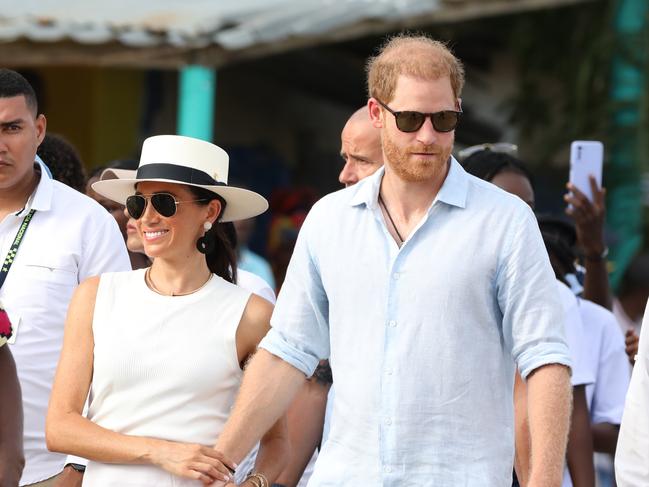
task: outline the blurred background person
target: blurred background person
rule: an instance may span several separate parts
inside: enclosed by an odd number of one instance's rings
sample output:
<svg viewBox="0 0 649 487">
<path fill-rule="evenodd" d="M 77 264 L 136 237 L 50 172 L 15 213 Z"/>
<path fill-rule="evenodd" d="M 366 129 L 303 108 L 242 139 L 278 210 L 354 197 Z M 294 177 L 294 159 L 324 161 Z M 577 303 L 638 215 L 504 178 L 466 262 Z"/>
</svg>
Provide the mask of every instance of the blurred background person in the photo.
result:
<svg viewBox="0 0 649 487">
<path fill-rule="evenodd" d="M 100 180 L 135 177 L 137 162 L 129 160 L 115 161 L 108 168 L 104 167 L 99 167 L 95 169 L 91 173 L 85 186 L 85 193 L 96 201 L 106 209 L 115 219 L 125 241 L 128 251 L 132 269 L 139 269 L 148 267 L 151 263 L 149 258 L 143 253 L 141 242 L 137 236 L 136 224 L 135 220 L 130 217 L 124 206 L 101 195 L 92 189 L 92 184 Z"/>
<path fill-rule="evenodd" d="M 67 140 L 62 136 L 57 134 L 47 133 L 37 150 L 37 154 L 44 162 L 50 171 L 53 178 L 80 192 L 84 193 L 86 177 L 84 165 L 76 148 Z"/>
<path fill-rule="evenodd" d="M 371 123 L 367 106 L 363 107 L 355 111 L 345 124 L 341 133 L 341 144 L 340 155 L 345 163 L 338 177 L 339 182 L 346 187 L 353 185 L 377 171 L 383 164 L 383 154 L 380 137 L 380 133 Z"/>
<path fill-rule="evenodd" d="M 239 268 L 245 270 L 258 276 L 266 282 L 271 288 L 275 289 L 275 280 L 271 266 L 267 260 L 260 255 L 252 251 L 248 246 L 248 242 L 255 228 L 255 219 L 247 219 L 245 220 L 237 221 L 233 223 L 236 230 L 237 242 L 236 249 Z"/>
<path fill-rule="evenodd" d="M 564 486 L 568 485 L 593 487 L 595 480 L 593 457 L 593 443 L 586 396 L 586 386 L 593 383 L 596 375 L 593 367 L 588 364 L 583 344 L 586 332 L 574 297 L 566 296 L 567 286 L 562 283 L 558 285 L 563 298 L 566 315 L 565 329 L 573 364 L 571 380 L 573 387 L 573 408 L 566 459 L 570 478 L 564 476 Z M 532 176 L 524 164 L 519 160 L 507 153 L 496 152 L 488 148 L 476 152 L 464 159 L 463 166 L 468 173 L 490 182 L 502 189 L 517 196 L 534 210 L 535 198 Z M 517 427 L 516 458 L 518 459 L 516 473 L 522 486 L 527 485 L 529 454 L 527 444 L 527 405 L 522 400 L 526 386 L 517 374 L 515 392 L 517 407 L 516 421 Z"/>
<path fill-rule="evenodd" d="M 593 449 L 596 453 L 595 458 L 598 487 L 613 487 L 613 457 L 615 453 L 630 376 L 623 335 L 612 312 L 605 308 L 589 300 L 578 298 L 579 308 L 585 331 L 585 351 L 589 367 L 595 371 L 595 383 L 586 386 L 586 396 L 593 436 Z M 539 216 L 539 225 L 557 278 L 568 284 L 570 276 L 576 274 L 577 251 L 576 246 L 577 237 L 573 223 L 551 216 Z"/>
<path fill-rule="evenodd" d="M 625 334 L 629 361 L 633 364 L 638 350 L 640 330 L 642 325 L 643 315 L 649 296 L 649 254 L 643 253 L 634 258 L 624 274 L 613 304 L 613 311 L 621 328 Z"/>
<path fill-rule="evenodd" d="M 309 211 L 318 198 L 317 193 L 311 187 L 295 187 L 290 189 L 284 188 L 273 191 L 270 202 L 270 209 L 272 214 L 268 240 L 268 253 L 275 280 L 277 290 L 281 289 L 292 253 L 296 242 L 299 231 Z"/>
</svg>

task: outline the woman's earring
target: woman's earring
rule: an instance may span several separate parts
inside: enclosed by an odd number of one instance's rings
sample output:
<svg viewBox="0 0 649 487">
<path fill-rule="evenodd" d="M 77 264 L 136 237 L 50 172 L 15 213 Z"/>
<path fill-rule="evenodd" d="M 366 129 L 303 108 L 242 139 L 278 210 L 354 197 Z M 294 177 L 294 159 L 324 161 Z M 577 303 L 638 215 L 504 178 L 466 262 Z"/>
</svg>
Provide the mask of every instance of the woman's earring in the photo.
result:
<svg viewBox="0 0 649 487">
<path fill-rule="evenodd" d="M 207 254 L 213 251 L 215 246 L 214 236 L 208 233 L 212 228 L 212 224 L 210 221 L 206 221 L 203 225 L 205 232 L 205 234 L 197 240 L 196 247 L 200 253 Z"/>
</svg>

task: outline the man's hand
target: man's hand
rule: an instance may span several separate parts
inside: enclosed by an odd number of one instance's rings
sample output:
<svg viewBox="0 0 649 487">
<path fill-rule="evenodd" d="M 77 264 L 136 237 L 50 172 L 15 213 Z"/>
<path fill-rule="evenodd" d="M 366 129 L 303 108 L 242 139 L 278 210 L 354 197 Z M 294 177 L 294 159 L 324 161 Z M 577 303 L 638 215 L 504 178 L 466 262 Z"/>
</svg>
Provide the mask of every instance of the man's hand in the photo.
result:
<svg viewBox="0 0 649 487">
<path fill-rule="evenodd" d="M 54 484 L 54 487 L 81 487 L 83 480 L 83 473 L 76 470 L 68 465 L 57 478 Z"/>
<path fill-rule="evenodd" d="M 606 248 L 604 240 L 604 227 L 606 211 L 605 200 L 606 192 L 605 188 L 599 188 L 594 177 L 590 175 L 589 179 L 593 198 L 593 203 L 575 186 L 571 183 L 566 184 L 570 193 L 565 195 L 564 199 L 570 206 L 566 209 L 566 213 L 574 219 L 576 227 L 577 238 L 577 242 L 586 257 L 598 258 L 602 255 Z"/>
<path fill-rule="evenodd" d="M 638 352 L 639 340 L 638 336 L 633 329 L 628 329 L 625 334 L 625 343 L 626 347 L 625 350 L 631 365 L 635 365 L 635 357 Z"/>
<path fill-rule="evenodd" d="M 157 440 L 151 454 L 152 463 L 175 475 L 193 479 L 200 480 L 205 485 L 225 485 L 233 480 L 228 467 L 233 471 L 237 466 L 221 453 L 211 447 L 195 444 Z"/>
</svg>

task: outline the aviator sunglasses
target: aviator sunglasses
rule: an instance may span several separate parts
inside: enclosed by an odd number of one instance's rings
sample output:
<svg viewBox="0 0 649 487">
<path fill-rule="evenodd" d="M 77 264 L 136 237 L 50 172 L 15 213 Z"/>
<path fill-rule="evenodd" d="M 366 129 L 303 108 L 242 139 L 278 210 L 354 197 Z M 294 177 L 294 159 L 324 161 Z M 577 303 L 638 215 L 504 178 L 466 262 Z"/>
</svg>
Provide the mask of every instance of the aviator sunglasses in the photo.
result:
<svg viewBox="0 0 649 487">
<path fill-rule="evenodd" d="M 162 217 L 171 217 L 176 213 L 178 204 L 192 202 L 204 201 L 204 199 L 178 201 L 172 194 L 166 193 L 157 193 L 150 195 L 137 194 L 129 196 L 126 200 L 126 208 L 130 216 L 136 220 L 139 220 L 145 211 L 149 199 L 153 207 Z"/>
<path fill-rule="evenodd" d="M 418 131 L 422 126 L 427 118 L 430 118 L 433 128 L 438 132 L 444 133 L 453 131 L 457 126 L 462 111 L 447 110 L 431 113 L 425 113 L 414 111 L 395 111 L 379 100 L 375 98 L 378 103 L 392 114 L 395 118 L 396 125 L 399 130 L 403 132 L 410 133 Z"/>
</svg>

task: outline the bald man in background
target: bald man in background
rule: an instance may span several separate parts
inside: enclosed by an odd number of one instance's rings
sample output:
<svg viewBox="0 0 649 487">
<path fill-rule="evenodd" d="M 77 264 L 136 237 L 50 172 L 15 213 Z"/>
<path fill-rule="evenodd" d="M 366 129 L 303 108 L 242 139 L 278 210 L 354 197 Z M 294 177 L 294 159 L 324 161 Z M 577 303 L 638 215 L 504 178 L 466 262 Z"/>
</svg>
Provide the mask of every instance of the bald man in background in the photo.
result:
<svg viewBox="0 0 649 487">
<path fill-rule="evenodd" d="M 340 183 L 348 187 L 371 175 L 383 165 L 383 155 L 380 136 L 380 131 L 375 128 L 370 121 L 368 107 L 364 106 L 353 113 L 345 125 L 341 133 L 341 149 L 340 154 L 345 164 L 339 175 Z"/>
<path fill-rule="evenodd" d="M 331 384 L 331 370 L 327 361 L 320 364 L 312 377 L 308 379 L 293 401 L 288 411 L 288 423 L 291 457 L 288 465 L 275 484 L 288 487 L 306 486 L 311 473 L 314 461 L 314 452 L 326 438 L 326 430 L 323 436 L 327 406 L 327 400 Z M 372 125 L 366 105 L 354 112 L 347 121 L 341 133 L 341 148 L 340 152 L 344 165 L 339 175 L 339 182 L 348 187 L 371 175 L 383 165 L 383 155 L 379 130 Z"/>
</svg>

